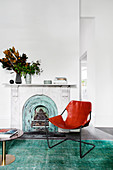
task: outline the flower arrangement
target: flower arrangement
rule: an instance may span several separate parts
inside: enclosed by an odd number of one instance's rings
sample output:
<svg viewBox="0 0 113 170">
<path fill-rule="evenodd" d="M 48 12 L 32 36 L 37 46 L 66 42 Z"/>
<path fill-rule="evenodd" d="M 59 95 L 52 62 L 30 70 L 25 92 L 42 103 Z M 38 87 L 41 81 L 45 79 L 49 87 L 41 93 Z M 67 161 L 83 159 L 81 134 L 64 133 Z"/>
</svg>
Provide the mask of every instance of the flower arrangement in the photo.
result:
<svg viewBox="0 0 113 170">
<path fill-rule="evenodd" d="M 40 68 L 40 62 L 38 60 L 35 62 L 30 63 L 28 62 L 27 61 L 28 58 L 26 54 L 23 53 L 22 55 L 19 55 L 18 49 L 17 52 L 13 46 L 12 48 L 10 48 L 6 50 L 3 52 L 5 55 L 5 57 L 1 59 L 0 60 L 1 64 L 2 62 L 2 67 L 6 69 L 7 70 L 11 70 L 15 71 L 15 72 L 20 74 L 22 77 L 22 74 L 25 78 L 27 73 L 28 74 L 32 75 L 37 74 L 37 75 L 41 73 L 39 72 L 43 72 L 42 71 Z"/>
<path fill-rule="evenodd" d="M 27 74 L 31 75 L 38 74 L 36 75 L 41 74 L 39 73 L 43 71 L 40 69 L 40 62 L 37 60 L 36 62 L 28 63 L 25 64 L 27 65 L 23 65 L 22 68 L 22 73 L 25 79 L 26 75 Z"/>
</svg>

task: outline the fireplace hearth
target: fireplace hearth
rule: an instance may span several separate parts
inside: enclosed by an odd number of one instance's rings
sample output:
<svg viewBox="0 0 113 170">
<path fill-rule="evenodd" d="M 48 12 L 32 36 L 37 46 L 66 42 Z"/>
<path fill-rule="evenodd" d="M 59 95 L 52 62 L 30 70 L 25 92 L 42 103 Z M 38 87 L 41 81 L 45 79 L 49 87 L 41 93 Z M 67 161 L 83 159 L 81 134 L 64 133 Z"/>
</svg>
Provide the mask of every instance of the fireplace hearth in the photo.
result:
<svg viewBox="0 0 113 170">
<path fill-rule="evenodd" d="M 47 139 L 46 134 L 46 132 L 45 131 L 37 130 L 38 131 L 30 132 L 25 132 L 23 136 L 22 135 L 21 139 Z M 51 132 L 49 132 L 48 135 L 50 139 L 63 139 L 68 135 L 65 133 L 59 133 L 55 132 L 57 133 Z"/>
</svg>

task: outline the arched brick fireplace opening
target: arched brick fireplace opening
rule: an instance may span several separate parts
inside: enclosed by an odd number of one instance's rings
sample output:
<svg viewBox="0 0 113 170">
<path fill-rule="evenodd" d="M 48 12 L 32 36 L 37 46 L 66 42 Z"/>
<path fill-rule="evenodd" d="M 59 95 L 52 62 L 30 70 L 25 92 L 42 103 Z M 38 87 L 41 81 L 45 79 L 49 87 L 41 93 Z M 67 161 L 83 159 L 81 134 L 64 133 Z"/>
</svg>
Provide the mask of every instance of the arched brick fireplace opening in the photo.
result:
<svg viewBox="0 0 113 170">
<path fill-rule="evenodd" d="M 45 119 L 48 119 L 46 118 L 54 116 L 58 115 L 58 110 L 56 105 L 54 101 L 49 97 L 45 95 L 38 95 L 38 94 L 29 98 L 25 103 L 22 110 L 22 128 L 24 132 L 42 131 L 46 130 L 45 129 Z M 56 127 L 55 127 L 49 122 L 48 121 L 48 126 L 50 131 L 57 131 Z"/>
</svg>

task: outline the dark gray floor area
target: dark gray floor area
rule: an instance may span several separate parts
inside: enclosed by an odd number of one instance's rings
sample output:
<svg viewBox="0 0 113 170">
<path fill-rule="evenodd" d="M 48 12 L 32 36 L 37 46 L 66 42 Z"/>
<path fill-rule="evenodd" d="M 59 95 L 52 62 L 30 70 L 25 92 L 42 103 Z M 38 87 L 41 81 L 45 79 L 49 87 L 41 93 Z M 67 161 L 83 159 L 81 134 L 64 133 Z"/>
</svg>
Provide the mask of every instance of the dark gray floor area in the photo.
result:
<svg viewBox="0 0 113 170">
<path fill-rule="evenodd" d="M 91 125 L 82 129 L 82 139 L 85 140 L 113 140 L 113 128 L 99 127 L 94 127 Z M 25 134 L 20 138 L 25 139 L 46 139 L 46 136 L 44 132 L 36 132 L 32 133 L 27 133 Z M 73 133 L 75 132 L 71 133 L 73 132 L 69 133 L 59 134 L 54 134 L 50 133 L 49 136 L 51 138 L 56 139 L 60 139 L 64 138 L 68 136 L 69 137 L 74 137 L 75 139 L 79 139 L 79 133 L 77 132 Z"/>
<path fill-rule="evenodd" d="M 83 129 L 83 134 L 82 132 L 83 136 L 83 139 L 87 139 L 98 140 L 113 140 L 113 128 L 101 127 L 93 127 L 91 124 L 90 126 Z"/>
</svg>

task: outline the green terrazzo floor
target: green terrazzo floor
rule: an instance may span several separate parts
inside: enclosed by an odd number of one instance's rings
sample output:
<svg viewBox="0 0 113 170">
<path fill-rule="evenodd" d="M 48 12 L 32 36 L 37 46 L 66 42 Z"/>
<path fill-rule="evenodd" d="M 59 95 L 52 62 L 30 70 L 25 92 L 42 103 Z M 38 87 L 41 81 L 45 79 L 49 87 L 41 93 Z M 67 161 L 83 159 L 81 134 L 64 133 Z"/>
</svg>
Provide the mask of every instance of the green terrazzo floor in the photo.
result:
<svg viewBox="0 0 113 170">
<path fill-rule="evenodd" d="M 79 143 L 72 141 L 66 141 L 63 143 L 51 149 L 48 148 L 46 140 L 31 140 L 28 139 L 24 140 L 20 140 L 8 141 L 7 144 L 7 150 L 8 154 L 10 154 L 15 155 L 16 159 L 12 164 L 4 166 L 5 167 L 0 167 L 0 170 L 102 170 L 112 170 L 113 168 L 113 141 L 89 141 L 92 143 L 96 145 L 96 147 L 87 155 L 83 158 L 81 159 L 79 156 Z M 89 149 L 89 145 L 88 148 L 83 146 L 86 150 Z M 1 144 L 0 146 L 0 153 L 1 151 Z M 54 141 L 52 140 L 51 142 L 55 142 L 55 139 Z"/>
</svg>

